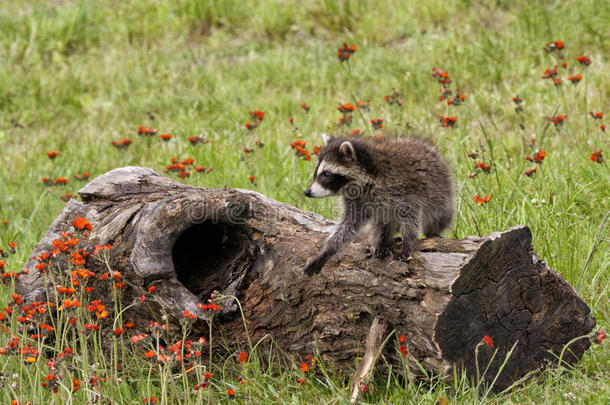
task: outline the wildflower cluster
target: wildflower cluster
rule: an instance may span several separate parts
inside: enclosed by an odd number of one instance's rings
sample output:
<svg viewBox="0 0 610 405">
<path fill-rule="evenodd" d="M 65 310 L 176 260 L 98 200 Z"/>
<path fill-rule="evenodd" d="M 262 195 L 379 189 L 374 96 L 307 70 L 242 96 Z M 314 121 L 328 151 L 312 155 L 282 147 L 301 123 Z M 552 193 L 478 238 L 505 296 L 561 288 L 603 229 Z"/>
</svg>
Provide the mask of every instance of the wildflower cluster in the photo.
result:
<svg viewBox="0 0 610 405">
<path fill-rule="evenodd" d="M 252 122 L 248 122 L 243 125 L 250 131 L 258 127 L 262 122 L 264 118 L 265 114 L 265 112 L 258 110 L 253 110 L 255 111 L 250 111 L 249 114 L 252 120 Z"/>
<path fill-rule="evenodd" d="M 467 96 L 458 89 L 452 90 L 449 86 L 452 82 L 448 72 L 435 67 L 432 70 L 431 76 L 436 79 L 441 86 L 439 100 L 441 102 L 446 100 L 448 106 L 459 106 L 466 100 Z M 445 116 L 441 115 L 439 120 L 442 126 L 446 128 L 454 126 L 458 120 L 457 116 Z"/>
<path fill-rule="evenodd" d="M 202 135 L 199 135 L 191 137 L 188 138 L 189 143 L 192 145 L 204 144 L 209 143 L 209 141 L 206 136 L 205 134 L 200 134 Z"/>
<path fill-rule="evenodd" d="M 406 357 L 407 356 L 409 352 L 405 345 L 406 341 L 406 336 L 403 334 L 398 337 L 399 350 L 401 354 L 402 357 Z"/>
<path fill-rule="evenodd" d="M 594 148 L 593 152 L 590 156 L 590 160 L 597 163 L 601 164 L 605 162 L 604 158 L 602 154 L 602 150 L 599 150 Z"/>
<path fill-rule="evenodd" d="M 391 107 L 391 105 L 395 105 L 399 107 L 403 105 L 404 99 L 400 98 L 400 93 L 393 88 L 392 87 L 392 91 L 391 95 L 386 95 L 385 94 L 384 99 Z"/>
<path fill-rule="evenodd" d="M 165 167 L 166 172 L 174 173 L 178 173 L 177 176 L 182 179 L 185 178 L 190 177 L 191 173 L 189 170 L 193 170 L 197 172 L 206 174 L 212 172 L 214 168 L 206 168 L 200 165 L 195 165 L 194 159 L 190 158 L 186 158 L 179 162 L 177 158 L 173 158 L 169 161 L 172 163 Z"/>
<path fill-rule="evenodd" d="M 340 62 L 349 61 L 350 57 L 356 52 L 358 46 L 354 45 L 348 46 L 348 44 L 344 42 L 341 48 L 338 49 L 338 55 L 337 55 Z"/>
<path fill-rule="evenodd" d="M 559 76 L 559 65 L 555 65 L 544 70 L 542 79 L 549 79 L 556 88 L 562 85 L 562 80 Z M 564 49 L 564 45 L 563 41 L 556 41 L 545 45 L 544 49 L 548 54 L 556 51 L 561 51 Z M 568 74 L 566 79 L 574 85 L 577 85 L 583 78 L 582 74 L 578 73 Z M 591 59 L 586 56 L 580 56 L 575 59 L 580 65 L 586 67 L 591 64 Z M 567 69 L 569 63 L 564 61 L 560 64 L 562 68 Z"/>
<path fill-rule="evenodd" d="M 488 160 L 485 157 L 485 149 L 481 147 L 480 149 L 475 149 L 468 153 L 466 156 L 474 161 L 474 171 L 469 174 L 469 178 L 475 178 L 478 174 L 482 173 L 489 174 L 491 170 L 491 165 L 485 162 Z"/>
<path fill-rule="evenodd" d="M 123 138 L 118 141 L 111 141 L 112 145 L 118 149 L 125 149 L 131 145 L 133 141 L 131 139 L 125 138 Z"/>
<path fill-rule="evenodd" d="M 492 200 L 492 196 L 490 195 L 485 195 L 482 197 L 481 197 L 477 194 L 473 197 L 473 201 L 478 205 L 483 205 L 491 201 Z"/>
<path fill-rule="evenodd" d="M 137 129 L 137 134 L 140 136 L 153 136 L 157 134 L 158 133 L 158 129 L 146 126 L 138 126 Z"/>
</svg>

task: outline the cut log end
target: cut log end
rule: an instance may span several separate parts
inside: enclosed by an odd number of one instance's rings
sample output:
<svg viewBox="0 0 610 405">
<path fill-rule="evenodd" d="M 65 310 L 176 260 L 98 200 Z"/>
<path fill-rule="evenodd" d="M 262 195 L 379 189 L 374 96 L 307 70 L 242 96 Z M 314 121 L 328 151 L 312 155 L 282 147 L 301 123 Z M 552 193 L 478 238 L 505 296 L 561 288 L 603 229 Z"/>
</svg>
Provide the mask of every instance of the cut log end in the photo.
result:
<svg viewBox="0 0 610 405">
<path fill-rule="evenodd" d="M 420 366 L 429 373 L 448 372 L 454 367 L 475 375 L 475 349 L 485 335 L 492 337 L 497 352 L 485 377 L 492 381 L 510 348 L 517 344 L 495 384 L 502 389 L 558 356 L 568 342 L 591 331 L 596 321 L 572 287 L 535 255 L 530 230 L 523 226 L 485 236 L 454 240 L 435 238 L 418 241 L 414 259 L 407 264 L 389 259 L 373 259 L 368 242 L 358 239 L 331 258 L 320 274 L 308 278 L 302 272 L 303 265 L 317 252 L 333 223 L 313 213 L 305 212 L 252 191 L 229 189 L 200 189 L 175 182 L 149 169 L 133 167 L 118 169 L 97 178 L 80 191 L 83 202 L 70 202 L 34 250 L 35 254 L 51 249 L 52 241 L 62 232 L 70 231 L 72 218 L 84 215 L 93 225 L 89 244 L 114 244 L 109 263 L 129 281 L 122 299 L 135 303 L 151 284 L 157 286 L 157 293 L 148 295 L 148 305 L 136 305 L 122 316 L 136 319 L 135 333 L 146 328 L 148 319 L 163 316 L 179 330 L 185 309 L 199 317 L 191 326 L 195 334 L 204 330 L 209 315 L 196 306 L 216 291 L 222 296 L 238 297 L 251 334 L 247 336 L 235 300 L 223 298 L 213 331 L 229 345 L 259 340 L 268 335 L 284 350 L 305 354 L 315 353 L 347 376 L 354 369 L 355 359 L 362 358 L 366 340 L 378 341 L 379 336 L 370 337 L 372 319 L 378 319 L 388 333 L 393 330 L 405 335 L 413 371 Z M 17 290 L 26 297 L 39 299 L 46 292 L 43 276 L 33 271 L 18 280 Z M 590 344 L 585 338 L 574 342 L 562 359 L 567 362 L 577 361 Z M 478 347 L 479 369 L 485 369 L 494 352 L 486 347 Z M 86 264 L 98 275 L 109 269 L 94 260 Z M 398 354 L 385 350 L 389 365 L 398 363 Z M 32 258 L 25 266 L 33 270 L 35 262 Z"/>
</svg>

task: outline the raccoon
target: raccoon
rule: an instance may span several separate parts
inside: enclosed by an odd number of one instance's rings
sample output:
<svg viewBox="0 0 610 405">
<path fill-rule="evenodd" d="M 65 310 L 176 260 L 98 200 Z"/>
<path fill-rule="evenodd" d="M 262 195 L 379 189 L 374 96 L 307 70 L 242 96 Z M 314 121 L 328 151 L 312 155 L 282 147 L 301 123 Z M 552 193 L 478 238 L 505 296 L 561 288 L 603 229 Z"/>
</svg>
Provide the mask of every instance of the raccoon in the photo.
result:
<svg viewBox="0 0 610 405">
<path fill-rule="evenodd" d="M 397 259 L 407 261 L 412 252 L 417 235 L 422 231 L 426 237 L 437 236 L 450 225 L 453 217 L 453 181 L 448 166 L 437 151 L 428 140 L 408 137 L 368 138 L 343 138 L 325 137 L 326 145 L 318 155 L 318 161 L 312 181 L 305 191 L 306 197 L 317 198 L 340 195 L 344 206 L 344 216 L 319 253 L 302 270 L 309 275 L 318 273 L 326 262 L 366 224 L 371 223 L 375 249 L 375 257 L 381 259 L 392 253 L 393 238 L 399 230 L 402 235 L 402 245 Z"/>
</svg>

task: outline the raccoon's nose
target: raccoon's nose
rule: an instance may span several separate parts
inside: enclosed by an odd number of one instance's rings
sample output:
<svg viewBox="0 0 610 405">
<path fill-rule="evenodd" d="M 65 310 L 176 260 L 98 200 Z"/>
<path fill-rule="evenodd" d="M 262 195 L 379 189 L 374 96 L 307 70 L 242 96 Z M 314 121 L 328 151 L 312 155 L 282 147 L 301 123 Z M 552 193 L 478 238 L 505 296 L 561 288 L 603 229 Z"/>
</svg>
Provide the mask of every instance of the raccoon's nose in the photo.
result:
<svg viewBox="0 0 610 405">
<path fill-rule="evenodd" d="M 305 196 L 307 197 L 311 197 L 312 195 L 311 189 L 309 188 L 307 188 L 304 192 Z"/>
</svg>

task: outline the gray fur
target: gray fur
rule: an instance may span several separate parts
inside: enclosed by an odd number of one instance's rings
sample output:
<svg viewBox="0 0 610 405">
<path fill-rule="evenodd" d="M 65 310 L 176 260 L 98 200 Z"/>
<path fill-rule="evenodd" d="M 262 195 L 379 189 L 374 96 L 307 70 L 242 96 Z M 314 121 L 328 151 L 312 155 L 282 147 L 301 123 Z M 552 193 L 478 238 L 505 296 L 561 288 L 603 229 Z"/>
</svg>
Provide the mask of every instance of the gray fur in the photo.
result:
<svg viewBox="0 0 610 405">
<path fill-rule="evenodd" d="M 453 217 L 453 181 L 448 166 L 429 141 L 417 138 L 392 137 L 380 139 L 358 139 L 330 138 L 326 146 L 319 155 L 319 161 L 311 184 L 305 193 L 309 197 L 341 195 L 345 208 L 344 216 L 317 256 L 308 263 L 304 270 L 308 274 L 314 274 L 320 271 L 325 262 L 356 234 L 366 223 L 372 223 L 372 234 L 376 249 L 375 256 L 380 259 L 391 253 L 394 235 L 400 230 L 403 240 L 401 249 L 397 257 L 405 262 L 411 254 L 420 231 L 427 237 L 437 236 L 450 225 Z M 323 179 L 323 171 L 338 175 L 329 179 L 328 173 Z"/>
</svg>

